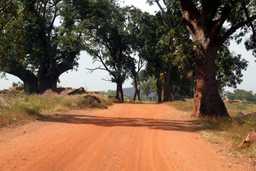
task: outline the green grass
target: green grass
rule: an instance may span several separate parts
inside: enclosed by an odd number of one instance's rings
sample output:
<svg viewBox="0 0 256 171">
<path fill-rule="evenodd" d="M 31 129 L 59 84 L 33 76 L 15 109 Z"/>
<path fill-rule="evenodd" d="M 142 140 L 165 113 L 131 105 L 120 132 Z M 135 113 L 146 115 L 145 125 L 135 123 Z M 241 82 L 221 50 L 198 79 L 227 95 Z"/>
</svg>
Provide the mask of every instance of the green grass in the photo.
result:
<svg viewBox="0 0 256 171">
<path fill-rule="evenodd" d="M 40 115 L 54 112 L 65 111 L 73 109 L 92 108 L 105 108 L 113 103 L 105 96 L 93 96 L 89 95 L 73 96 L 58 96 L 52 95 L 46 96 L 33 95 L 29 96 L 21 94 L 17 95 L 0 95 L 0 127 L 7 126 L 15 124 L 22 124 L 29 121 L 33 120 L 39 117 Z M 98 101 L 93 97 L 97 97 Z"/>
<path fill-rule="evenodd" d="M 233 154 L 240 155 L 242 154 L 251 157 L 256 158 L 256 143 L 246 148 L 239 148 L 239 144 L 242 142 L 249 132 L 256 129 L 256 114 L 254 115 L 241 116 L 240 113 L 248 114 L 256 112 L 256 103 L 251 103 L 243 102 L 241 103 L 230 103 L 226 104 L 230 115 L 231 115 L 231 119 L 200 119 L 203 129 L 201 132 L 203 136 L 207 138 L 211 142 L 221 144 L 229 144 L 230 150 Z M 187 100 L 185 101 L 180 101 L 172 102 L 171 105 L 177 109 L 187 112 L 189 114 L 191 114 L 193 109 L 193 100 Z"/>
</svg>

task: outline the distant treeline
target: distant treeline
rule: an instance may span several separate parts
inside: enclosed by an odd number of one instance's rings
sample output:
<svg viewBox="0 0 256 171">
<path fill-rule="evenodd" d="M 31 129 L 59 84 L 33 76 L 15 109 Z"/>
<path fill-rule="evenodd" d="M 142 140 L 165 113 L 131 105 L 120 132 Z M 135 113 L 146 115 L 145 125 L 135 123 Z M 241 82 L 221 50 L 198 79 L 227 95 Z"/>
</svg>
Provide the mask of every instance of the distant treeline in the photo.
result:
<svg viewBox="0 0 256 171">
<path fill-rule="evenodd" d="M 234 90 L 234 92 L 227 92 L 225 93 L 226 97 L 230 100 L 238 100 L 252 102 L 256 102 L 256 94 L 254 93 L 252 92 L 254 91 L 249 91 L 241 89 L 236 89 L 238 90 Z"/>
</svg>

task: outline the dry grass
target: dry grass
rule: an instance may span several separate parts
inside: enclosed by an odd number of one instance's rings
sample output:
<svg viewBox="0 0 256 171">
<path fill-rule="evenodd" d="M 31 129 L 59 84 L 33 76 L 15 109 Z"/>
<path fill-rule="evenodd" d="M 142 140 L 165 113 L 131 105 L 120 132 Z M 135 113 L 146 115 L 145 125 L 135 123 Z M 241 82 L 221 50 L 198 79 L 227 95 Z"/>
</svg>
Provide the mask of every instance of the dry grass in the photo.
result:
<svg viewBox="0 0 256 171">
<path fill-rule="evenodd" d="M 48 113 L 60 111 L 65 111 L 73 109 L 90 108 L 105 108 L 113 103 L 106 97 L 99 95 L 91 95 L 69 96 L 60 96 L 48 95 L 40 96 L 36 95 L 28 96 L 21 94 L 17 95 L 9 96 L 11 95 L 0 95 L 0 127 L 7 126 L 15 124 L 21 124 L 28 121 L 33 120 L 40 116 L 40 115 L 44 113 Z"/>
<path fill-rule="evenodd" d="M 226 105 L 231 116 L 231 119 L 202 119 L 200 120 L 203 126 L 204 130 L 202 131 L 202 135 L 208 139 L 211 142 L 219 144 L 224 144 L 229 146 L 232 153 L 238 155 L 244 155 L 249 157 L 256 158 L 256 143 L 246 148 L 239 148 L 239 144 L 242 142 L 249 132 L 256 129 L 256 114 L 241 116 L 241 113 L 246 114 L 250 114 L 256 112 L 256 103 L 248 103 L 245 102 L 241 103 L 226 104 Z M 171 105 L 178 109 L 186 112 L 191 113 L 193 108 L 193 100 L 182 101 L 172 102 Z"/>
<path fill-rule="evenodd" d="M 170 103 L 171 105 L 177 109 L 182 111 L 189 112 L 191 113 L 193 109 L 193 100 L 191 99 L 186 99 L 182 101 L 174 101 Z"/>
</svg>

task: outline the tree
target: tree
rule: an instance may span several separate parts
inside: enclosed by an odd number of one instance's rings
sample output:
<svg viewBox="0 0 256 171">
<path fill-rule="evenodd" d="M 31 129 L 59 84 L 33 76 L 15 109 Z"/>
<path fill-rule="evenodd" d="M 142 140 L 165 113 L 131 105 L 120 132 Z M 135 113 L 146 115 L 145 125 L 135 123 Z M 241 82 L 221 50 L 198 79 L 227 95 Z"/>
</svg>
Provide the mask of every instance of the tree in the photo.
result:
<svg viewBox="0 0 256 171">
<path fill-rule="evenodd" d="M 139 74 L 142 69 L 144 65 L 144 61 L 140 56 L 136 56 L 132 59 L 134 60 L 131 60 L 130 65 L 130 76 L 133 80 L 133 83 L 132 83 L 134 87 L 134 95 L 133 100 L 136 101 L 137 97 L 139 101 L 141 101 L 140 84 L 141 80 L 140 79 Z"/>
<path fill-rule="evenodd" d="M 140 35 L 140 20 L 143 15 L 143 12 L 140 10 L 132 6 L 130 7 L 126 7 L 127 15 L 127 21 L 128 27 L 127 27 L 130 38 L 130 44 L 132 51 L 132 55 L 131 53 L 130 57 L 133 58 L 133 63 L 131 63 L 130 68 L 130 76 L 133 80 L 134 92 L 134 96 L 133 100 L 135 101 L 137 97 L 139 101 L 141 100 L 140 93 L 140 82 L 141 82 L 139 73 L 140 73 L 143 67 L 144 67 L 145 61 L 140 54 L 141 52 L 141 47 L 142 47 L 144 43 L 143 39 Z"/>
<path fill-rule="evenodd" d="M 3 46 L 5 53 L 1 54 L 0 63 L 0 67 L 1 71 L 14 75 L 21 79 L 24 83 L 25 91 L 28 93 L 42 93 L 49 89 L 56 89 L 59 76 L 63 73 L 74 68 L 77 64 L 78 56 L 80 52 L 81 46 L 80 42 L 81 38 L 76 23 L 76 14 L 70 0 L 51 0 L 47 1 L 41 0 L 21 0 L 19 1 L 14 1 L 18 7 L 15 17 L 16 24 L 11 25 L 9 29 L 4 31 L 4 38 L 5 40 L 14 38 L 12 43 Z"/>
<path fill-rule="evenodd" d="M 100 1 L 91 2 L 92 17 L 88 17 L 84 14 L 82 10 L 80 12 L 80 18 L 81 16 L 83 30 L 85 37 L 84 41 L 83 41 L 85 49 L 90 55 L 92 55 L 95 61 L 100 63 L 102 65 L 90 70 L 103 70 L 108 72 L 111 77 L 112 82 L 116 83 L 116 97 L 120 102 L 124 102 L 124 98 L 122 86 L 124 82 L 127 78 L 130 71 L 130 67 L 134 62 L 130 55 L 132 53 L 130 44 L 130 37 L 127 31 L 126 18 L 126 10 L 119 7 L 115 2 L 107 0 Z M 77 7 L 78 9 L 83 9 L 83 5 L 88 5 L 82 1 L 77 1 Z"/>
<path fill-rule="evenodd" d="M 219 52 L 220 52 L 223 45 L 227 44 L 230 39 L 234 37 L 234 33 L 238 31 L 242 36 L 241 31 L 248 30 L 249 26 L 247 25 L 256 20 L 256 17 L 253 12 L 252 8 L 247 8 L 249 15 L 245 15 L 245 11 L 243 7 L 243 1 L 234 0 L 230 1 L 224 1 L 218 0 L 214 1 L 206 0 L 198 0 L 192 1 L 184 0 L 174 1 L 168 0 L 170 1 L 161 1 L 167 9 L 174 9 L 178 2 L 180 5 L 180 11 L 182 20 L 190 34 L 193 41 L 193 45 L 195 69 L 195 80 L 196 80 L 194 100 L 195 101 L 194 114 L 196 116 L 228 116 L 228 113 L 224 103 L 219 94 L 219 84 L 216 78 L 217 72 L 216 60 Z M 253 7 L 254 3 L 252 0 L 244 1 L 247 6 Z M 161 0 L 152 0 L 159 4 Z M 230 27 L 226 27 L 224 23 L 228 23 Z M 238 33 L 235 37 L 239 37 Z"/>
<path fill-rule="evenodd" d="M 174 99 L 177 92 L 174 91 L 174 86 L 178 87 L 182 80 L 187 79 L 184 75 L 191 66 L 188 60 L 191 55 L 190 46 L 188 46 L 189 42 L 187 40 L 189 36 L 184 28 L 181 27 L 181 22 L 177 20 L 177 16 L 173 17 L 171 15 L 164 15 L 160 13 L 153 15 L 136 11 L 136 9 L 134 9 L 131 17 L 134 22 L 132 26 L 132 31 L 135 35 L 137 41 L 136 48 L 138 55 L 146 61 L 146 68 L 148 73 L 149 73 L 157 79 L 157 87 L 158 101 L 169 101 Z M 171 16 L 173 18 L 171 24 L 167 18 L 171 20 Z"/>
<path fill-rule="evenodd" d="M 147 76 L 146 74 L 146 70 L 144 73 L 144 71 L 140 73 L 141 77 L 140 75 L 141 79 L 141 88 L 142 94 L 146 96 L 147 97 L 148 97 L 152 94 L 156 94 L 157 90 L 156 85 L 156 80 L 155 78 L 151 76 Z"/>
</svg>

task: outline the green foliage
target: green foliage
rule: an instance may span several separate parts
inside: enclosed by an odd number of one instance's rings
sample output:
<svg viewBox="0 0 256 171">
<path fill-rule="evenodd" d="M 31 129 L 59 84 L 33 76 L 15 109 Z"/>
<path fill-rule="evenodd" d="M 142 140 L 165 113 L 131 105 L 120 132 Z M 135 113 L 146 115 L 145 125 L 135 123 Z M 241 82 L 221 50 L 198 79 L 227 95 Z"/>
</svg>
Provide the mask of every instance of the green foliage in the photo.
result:
<svg viewBox="0 0 256 171">
<path fill-rule="evenodd" d="M 233 91 L 235 92 L 226 92 L 225 95 L 226 95 L 228 99 L 233 100 L 238 100 L 252 102 L 256 102 L 256 93 L 255 95 L 252 91 L 248 91 L 240 89 L 236 89 L 236 90 Z"/>
<path fill-rule="evenodd" d="M 243 74 L 242 72 L 247 69 L 248 63 L 248 61 L 242 58 L 241 55 L 237 55 L 233 53 L 231 53 L 227 47 L 223 47 L 218 51 L 217 60 L 216 58 L 217 70 L 217 79 L 219 83 L 221 88 L 227 87 L 231 87 L 236 88 L 238 84 L 239 84 L 242 82 Z"/>
<path fill-rule="evenodd" d="M 180 21 L 177 16 L 171 15 L 165 12 L 161 13 L 160 12 L 155 15 L 151 15 L 147 13 L 144 13 L 133 8 L 130 15 L 132 21 L 130 27 L 135 36 L 133 36 L 135 40 L 134 49 L 138 52 L 138 56 L 146 61 L 146 72 L 148 77 L 155 77 L 158 81 L 158 94 L 162 86 L 169 87 L 167 94 L 173 90 L 174 94 L 184 94 L 182 93 L 188 94 L 192 91 L 192 87 L 193 82 L 187 76 L 191 71 L 193 67 L 193 63 L 189 62 L 192 56 L 192 51 L 191 47 L 189 43 L 189 36 L 184 27 Z M 175 9 L 173 12 L 175 13 Z M 159 84 L 161 81 L 161 85 Z"/>
<path fill-rule="evenodd" d="M 163 24 L 158 24 L 159 28 L 166 27 L 167 32 L 164 32 L 160 42 L 165 42 L 170 49 L 169 61 L 172 65 L 177 66 L 179 75 L 186 75 L 189 73 L 193 72 L 192 77 L 195 70 L 195 66 L 201 59 L 197 60 L 198 56 L 195 52 L 195 49 L 200 48 L 199 42 L 196 43 L 197 40 L 193 40 L 194 39 L 190 29 L 190 33 L 184 28 L 183 24 L 189 22 L 184 19 L 185 23 L 181 23 L 182 14 L 181 16 L 182 10 L 180 6 L 180 0 L 174 1 L 148 0 L 149 4 L 156 4 L 159 8 L 161 19 L 163 20 Z M 196 1 L 183 3 L 188 4 L 187 8 L 195 7 L 194 10 L 188 11 L 192 13 L 196 13 L 195 16 L 199 17 L 199 14 L 206 22 L 196 23 L 200 26 L 205 24 L 204 28 L 208 27 L 213 28 L 210 26 L 219 23 L 214 23 L 216 18 L 220 17 L 222 15 L 227 15 L 222 18 L 231 24 L 231 25 L 236 27 L 239 22 L 247 21 L 245 15 L 242 15 L 231 13 L 237 10 L 240 10 L 244 13 L 241 2 L 234 2 L 232 5 L 230 1 L 202 1 L 200 0 Z M 247 61 L 241 58 L 241 55 L 237 55 L 230 52 L 228 48 L 229 41 L 223 41 L 225 42 L 218 51 L 217 57 L 215 61 L 217 66 L 217 80 L 220 85 L 220 89 L 227 86 L 232 87 L 236 87 L 242 80 L 243 75 L 242 73 L 247 67 Z M 231 34 L 234 29 L 236 30 L 242 27 L 245 30 L 241 30 L 232 36 L 228 35 L 228 40 L 233 38 L 237 40 L 243 36 L 246 31 L 248 33 L 249 25 L 244 24 L 237 28 L 227 29 L 229 28 L 222 25 L 217 27 L 222 28 L 221 35 L 215 35 L 212 37 L 214 41 L 213 45 L 217 46 L 222 45 L 223 42 L 219 44 L 218 43 L 222 37 L 224 35 L 225 31 Z M 254 3 L 250 0 L 247 1 L 251 3 L 248 7 L 252 16 L 255 12 L 249 7 L 253 7 Z M 227 10 L 226 13 L 221 13 L 223 9 Z M 183 79 L 181 79 L 181 83 L 183 83 Z M 215 38 L 219 38 L 216 41 Z M 190 35 L 192 36 L 192 40 L 191 39 Z"/>
<path fill-rule="evenodd" d="M 112 82 L 119 82 L 123 83 L 127 77 L 127 72 L 129 72 L 129 65 L 131 61 L 129 54 L 131 53 L 129 36 L 127 30 L 126 26 L 125 9 L 121 9 L 117 4 L 111 1 L 107 0 L 97 1 L 90 2 L 91 11 L 89 11 L 93 14 L 89 17 L 84 12 L 80 11 L 80 15 L 82 22 L 82 26 L 85 37 L 84 42 L 83 40 L 85 50 L 94 57 L 95 61 L 101 62 L 102 67 L 98 67 L 94 69 L 106 70 L 110 74 Z M 77 5 L 80 10 L 83 6 L 88 4 L 82 2 Z"/>
<path fill-rule="evenodd" d="M 71 0 L 53 0 L 47 1 L 41 0 L 37 1 L 23 0 L 11 1 L 15 7 L 13 10 L 6 10 L 6 15 L 11 17 L 10 18 L 1 31 L 0 42 L 0 70 L 3 72 L 9 73 L 18 77 L 24 82 L 25 87 L 32 87 L 34 89 L 28 88 L 26 91 L 43 91 L 49 88 L 55 88 L 59 77 L 65 71 L 72 69 L 76 66 L 81 47 L 81 35 L 78 27 L 76 24 L 76 12 L 72 6 Z M 2 14 L 1 17 L 5 17 Z"/>
<path fill-rule="evenodd" d="M 147 77 L 147 78 L 141 81 L 141 86 L 142 94 L 146 95 L 147 96 L 148 96 L 152 93 L 156 94 L 157 90 L 156 84 L 156 80 L 155 78 L 151 76 L 152 77 Z"/>
</svg>

